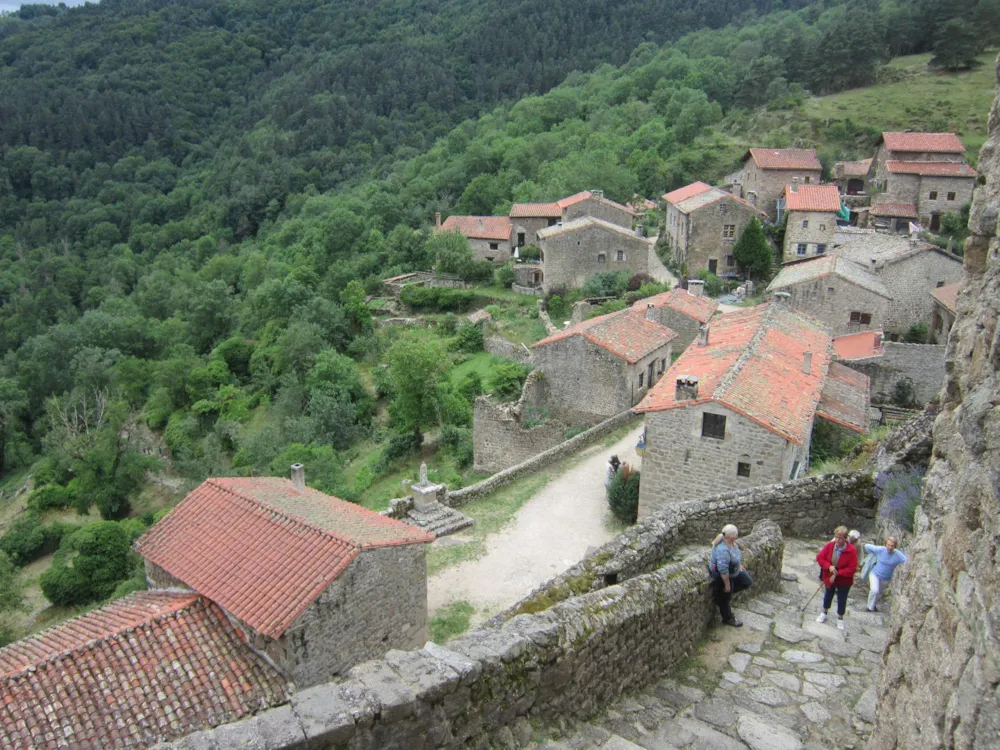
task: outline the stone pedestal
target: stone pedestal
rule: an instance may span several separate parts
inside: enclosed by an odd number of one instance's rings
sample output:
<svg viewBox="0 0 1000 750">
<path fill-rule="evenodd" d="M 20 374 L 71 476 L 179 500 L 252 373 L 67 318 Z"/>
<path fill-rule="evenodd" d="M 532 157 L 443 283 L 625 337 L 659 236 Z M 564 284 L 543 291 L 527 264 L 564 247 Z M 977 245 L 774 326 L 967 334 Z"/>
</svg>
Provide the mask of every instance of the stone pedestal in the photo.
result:
<svg viewBox="0 0 1000 750">
<path fill-rule="evenodd" d="M 421 463 L 420 470 L 420 479 L 418 483 L 411 485 L 410 492 L 414 505 L 414 509 L 418 511 L 428 510 L 433 505 L 437 503 L 440 490 L 442 489 L 442 485 L 430 483 L 427 477 L 427 469 L 425 463 Z"/>
</svg>

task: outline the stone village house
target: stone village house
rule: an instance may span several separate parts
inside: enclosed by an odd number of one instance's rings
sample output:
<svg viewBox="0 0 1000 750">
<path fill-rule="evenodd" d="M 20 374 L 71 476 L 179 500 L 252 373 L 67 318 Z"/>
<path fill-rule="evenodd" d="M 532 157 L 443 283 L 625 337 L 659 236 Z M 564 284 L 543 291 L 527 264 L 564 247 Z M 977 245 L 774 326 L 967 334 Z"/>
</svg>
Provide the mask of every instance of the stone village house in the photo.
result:
<svg viewBox="0 0 1000 750">
<path fill-rule="evenodd" d="M 782 262 L 787 263 L 823 255 L 832 246 L 837 227 L 837 216 L 841 209 L 840 195 L 836 185 L 792 185 L 787 186 L 778 204 L 778 224 L 787 214 L 787 224 L 784 238 Z"/>
<path fill-rule="evenodd" d="M 652 307 L 640 307 L 641 299 L 635 307 L 582 321 L 550 335 L 532 346 L 534 364 L 543 375 L 546 407 L 567 421 L 589 424 L 619 414 L 637 403 L 668 368 L 672 360 L 672 343 L 678 334 L 656 321 Z"/>
<path fill-rule="evenodd" d="M 646 448 L 639 502 L 640 519 L 671 504 L 733 490 L 796 479 L 808 466 L 812 426 L 818 416 L 859 432 L 868 430 L 868 377 L 833 361 L 832 339 L 822 326 L 789 310 L 783 303 L 776 301 L 720 316 L 707 326 L 702 337 L 684 352 L 634 410 L 646 414 Z"/>
<path fill-rule="evenodd" d="M 768 293 L 783 292 L 789 293 L 788 306 L 821 322 L 836 336 L 872 329 L 881 329 L 888 316 L 891 296 L 882 281 L 855 262 L 832 255 L 784 266 L 767 288 Z"/>
<path fill-rule="evenodd" d="M 740 196 L 765 214 L 772 221 L 776 220 L 778 200 L 788 185 L 805 184 L 817 184 L 821 182 L 822 168 L 815 149 L 778 149 L 752 148 L 747 151 L 742 160 L 743 167 L 738 182 L 734 187 L 734 193 L 738 188 Z"/>
<path fill-rule="evenodd" d="M 540 282 L 546 291 L 559 286 L 578 287 L 597 273 L 608 271 L 627 271 L 630 275 L 649 271 L 649 256 L 653 246 L 653 241 L 637 235 L 634 230 L 593 216 L 583 216 L 539 231 L 537 235 L 541 252 L 540 271 Z"/>
<path fill-rule="evenodd" d="M 587 216 L 593 216 L 611 224 L 629 229 L 633 227 L 634 213 L 630 208 L 604 198 L 602 190 L 592 190 L 578 193 L 551 203 L 514 203 L 510 209 L 509 218 L 517 227 L 513 240 L 514 247 L 521 247 L 535 243 L 540 230 Z"/>
<path fill-rule="evenodd" d="M 933 301 L 932 314 L 929 329 L 929 343 L 943 344 L 947 342 L 948 336 L 957 316 L 957 299 L 961 284 L 956 282 L 931 290 Z"/>
<path fill-rule="evenodd" d="M 440 214 L 436 214 L 437 231 L 457 231 L 467 238 L 476 260 L 493 262 L 502 264 L 510 260 L 514 252 L 513 238 L 515 233 L 515 228 L 509 218 L 504 216 L 450 216 L 441 224 Z"/>
<path fill-rule="evenodd" d="M 425 643 L 427 614 L 425 545 L 434 535 L 306 487 L 300 466 L 294 466 L 292 481 L 275 478 L 222 478 L 206 480 L 135 543 L 146 559 L 149 588 L 0 649 L 0 671 L 5 699 L 0 710 L 0 746 L 34 748 L 149 746 L 230 722 L 287 702 L 295 691 L 330 679 L 364 660 Z"/>
<path fill-rule="evenodd" d="M 863 195 L 866 191 L 866 178 L 873 159 L 854 161 L 842 161 L 834 163 L 833 178 L 841 194 L 846 195 Z"/>
<path fill-rule="evenodd" d="M 960 281 L 962 276 L 962 259 L 932 244 L 905 236 L 886 234 L 877 234 L 858 237 L 833 249 L 831 253 L 861 265 L 880 280 L 892 298 L 883 327 L 888 334 L 904 335 L 913 324 L 930 322 L 933 310 L 933 299 L 929 293 L 933 289 Z"/>
<path fill-rule="evenodd" d="M 764 215 L 746 201 L 730 193 L 702 182 L 696 182 L 666 194 L 662 198 L 665 204 L 664 232 L 675 262 L 684 268 L 687 276 L 696 276 L 703 269 L 722 276 L 739 273 L 732 251 L 733 246 L 753 217 L 764 218 Z"/>
<path fill-rule="evenodd" d="M 679 287 L 667 292 L 636 301 L 632 309 L 644 311 L 653 320 L 674 331 L 677 335 L 673 342 L 673 351 L 679 353 L 688 347 L 698 336 L 702 326 L 709 322 L 718 309 L 719 302 L 703 295 L 703 283 L 691 280 L 687 290 Z"/>
</svg>

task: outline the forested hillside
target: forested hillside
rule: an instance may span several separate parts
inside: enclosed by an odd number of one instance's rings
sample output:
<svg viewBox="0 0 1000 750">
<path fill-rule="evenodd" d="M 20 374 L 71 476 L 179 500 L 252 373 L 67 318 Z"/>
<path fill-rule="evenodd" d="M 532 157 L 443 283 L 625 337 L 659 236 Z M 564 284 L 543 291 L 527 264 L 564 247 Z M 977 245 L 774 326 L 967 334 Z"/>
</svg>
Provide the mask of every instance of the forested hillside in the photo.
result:
<svg viewBox="0 0 1000 750">
<path fill-rule="evenodd" d="M 654 196 L 693 179 L 716 180 L 733 168 L 747 143 L 821 146 L 825 157 L 867 155 L 882 122 L 808 116 L 807 97 L 878 82 L 896 55 L 927 51 L 956 68 L 955 38 L 973 55 L 997 40 L 999 0 L 768 2 L 764 0 L 497 3 L 485 0 L 361 2 L 105 2 L 72 10 L 33 5 L 0 20 L 0 479 L 34 469 L 28 511 L 0 542 L 0 548 L 22 566 L 74 535 L 67 507 L 116 519 L 132 514 L 147 471 L 162 468 L 161 445 L 173 471 L 192 483 L 212 474 L 282 472 L 294 460 L 305 461 L 314 485 L 355 500 L 418 446 L 421 431 L 436 431 L 454 469 L 468 467 L 471 402 L 484 387 L 515 394 L 522 372 L 485 361 L 475 334 L 446 311 L 493 302 L 519 343 L 541 335 L 530 305 L 501 288 L 429 302 L 437 328 L 410 334 L 375 327 L 365 298 L 384 277 L 430 265 L 455 249 L 426 230 L 434 212 L 503 213 L 513 200 L 549 199 L 597 186 L 617 200 Z M 129 567 L 124 562 L 113 580 L 81 601 L 107 596 Z"/>
</svg>

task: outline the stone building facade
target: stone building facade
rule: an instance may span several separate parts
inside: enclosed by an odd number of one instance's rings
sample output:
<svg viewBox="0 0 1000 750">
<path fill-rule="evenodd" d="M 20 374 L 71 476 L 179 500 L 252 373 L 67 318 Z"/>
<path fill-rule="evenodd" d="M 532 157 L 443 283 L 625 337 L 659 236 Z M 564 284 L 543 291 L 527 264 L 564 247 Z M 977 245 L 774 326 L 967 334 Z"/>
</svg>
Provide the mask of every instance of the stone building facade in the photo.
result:
<svg viewBox="0 0 1000 750">
<path fill-rule="evenodd" d="M 539 231 L 561 223 L 566 223 L 583 217 L 592 216 L 608 223 L 628 229 L 633 228 L 634 212 L 628 207 L 606 199 L 600 189 L 582 192 L 550 203 L 513 203 L 508 217 L 515 226 L 512 236 L 512 243 L 516 247 L 537 243 Z"/>
<path fill-rule="evenodd" d="M 887 334 L 904 335 L 913 324 L 930 322 L 933 310 L 932 290 L 961 280 L 962 259 L 930 243 L 897 235 L 877 234 L 858 238 L 833 249 L 834 254 L 862 265 L 882 282 L 892 298 L 884 327 Z"/>
<path fill-rule="evenodd" d="M 505 263 L 513 256 L 514 246 L 514 226 L 508 217 L 486 216 L 465 216 L 453 215 L 437 225 L 437 231 L 446 231 L 459 232 L 467 238 L 476 260 L 487 261 L 500 264 Z M 437 214 L 436 220 L 440 221 L 440 214 Z"/>
<path fill-rule="evenodd" d="M 948 335 L 955 321 L 957 313 L 957 300 L 960 284 L 956 282 L 930 291 L 933 298 L 932 316 L 929 327 L 929 343 L 936 344 L 946 343 Z"/>
<path fill-rule="evenodd" d="M 691 289 L 697 289 L 697 292 L 679 288 L 634 302 L 633 309 L 646 311 L 657 322 L 675 332 L 677 336 L 672 342 L 673 352 L 678 354 L 686 349 L 698 336 L 703 326 L 711 320 L 718 308 L 718 302 L 701 294 L 700 285 L 691 283 Z"/>
<path fill-rule="evenodd" d="M 732 249 L 751 218 L 764 218 L 763 214 L 741 198 L 701 182 L 697 182 L 666 194 L 662 197 L 665 203 L 664 232 L 675 261 L 691 277 L 705 270 L 722 276 L 739 273 Z"/>
<path fill-rule="evenodd" d="M 841 206 L 839 193 L 836 185 L 788 185 L 778 205 L 779 224 L 787 214 L 787 220 L 783 248 L 783 262 L 787 263 L 824 255 L 833 244 L 837 227 L 837 215 Z"/>
<path fill-rule="evenodd" d="M 819 184 L 821 180 L 822 168 L 815 149 L 776 149 L 750 148 L 743 158 L 739 186 L 741 197 L 767 215 L 770 220 L 775 220 L 777 215 L 777 203 L 787 185 L 800 185 Z"/>
<path fill-rule="evenodd" d="M 789 293 L 788 306 L 825 324 L 832 335 L 837 336 L 883 327 L 888 317 L 891 296 L 880 279 L 852 261 L 832 255 L 784 267 L 767 288 L 768 293 L 783 292 Z"/>
<path fill-rule="evenodd" d="M 541 262 L 542 285 L 545 290 L 560 286 L 579 287 L 589 278 L 600 272 L 613 271 L 626 271 L 631 274 L 648 272 L 652 242 L 645 238 L 637 236 L 634 231 L 593 217 L 583 217 L 539 231 L 538 236 L 542 255 Z"/>
<path fill-rule="evenodd" d="M 945 376 L 945 346 L 938 344 L 917 344 L 883 341 L 878 354 L 870 357 L 844 361 L 845 365 L 868 376 L 873 403 L 884 404 L 892 403 L 897 383 L 903 379 L 911 385 L 916 406 L 922 407 L 938 398 Z"/>
</svg>

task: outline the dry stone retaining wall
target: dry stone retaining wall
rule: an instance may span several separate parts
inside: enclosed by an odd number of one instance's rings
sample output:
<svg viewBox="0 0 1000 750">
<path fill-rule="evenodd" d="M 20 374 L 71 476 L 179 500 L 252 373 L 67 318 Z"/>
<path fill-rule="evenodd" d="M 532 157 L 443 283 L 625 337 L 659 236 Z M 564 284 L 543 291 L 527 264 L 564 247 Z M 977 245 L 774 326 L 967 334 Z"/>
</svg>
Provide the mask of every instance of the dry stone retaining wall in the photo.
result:
<svg viewBox="0 0 1000 750">
<path fill-rule="evenodd" d="M 869 376 L 872 399 L 876 404 L 890 401 L 896 382 L 902 379 L 909 379 L 913 383 L 916 401 L 921 406 L 931 402 L 937 397 L 944 382 L 946 345 L 916 344 L 884 341 L 885 355 L 875 358 L 843 363 L 850 367 Z"/>
<path fill-rule="evenodd" d="M 532 355 L 530 351 L 523 346 L 515 344 L 499 336 L 489 336 L 484 339 L 484 350 L 488 353 L 492 355 L 516 361 L 522 364 L 530 364 L 532 360 Z"/>
</svg>

